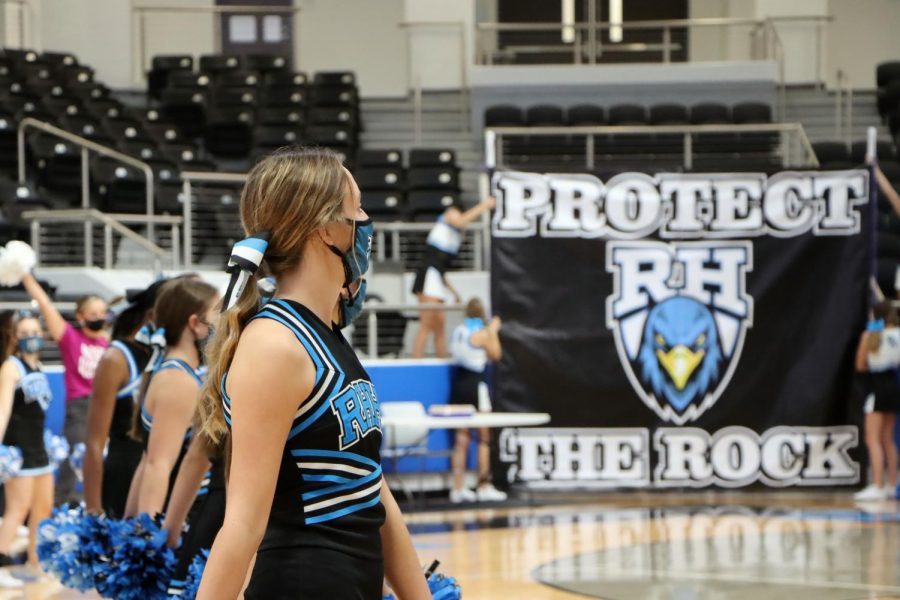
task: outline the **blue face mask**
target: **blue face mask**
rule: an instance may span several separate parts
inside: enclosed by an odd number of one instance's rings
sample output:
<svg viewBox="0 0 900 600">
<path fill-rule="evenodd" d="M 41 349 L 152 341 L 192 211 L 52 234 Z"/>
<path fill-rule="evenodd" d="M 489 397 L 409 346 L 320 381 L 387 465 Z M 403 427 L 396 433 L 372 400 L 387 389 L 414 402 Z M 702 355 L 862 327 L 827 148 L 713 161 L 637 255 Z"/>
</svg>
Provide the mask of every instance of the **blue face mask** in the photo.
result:
<svg viewBox="0 0 900 600">
<path fill-rule="evenodd" d="M 374 225 L 371 219 L 363 221 L 353 221 L 354 229 L 354 238 L 351 248 L 344 253 L 332 244 L 327 247 L 342 260 L 345 276 L 343 287 L 347 287 L 353 282 L 359 279 L 368 271 L 374 230 Z"/>
<path fill-rule="evenodd" d="M 340 328 L 345 328 L 359 317 L 362 311 L 367 289 L 367 279 L 361 279 L 359 285 L 355 294 L 351 295 L 347 298 L 341 297 L 340 310 Z"/>
<path fill-rule="evenodd" d="M 21 352 L 28 354 L 34 354 L 40 352 L 44 346 L 44 339 L 40 336 L 32 336 L 23 338 L 18 341 L 18 347 Z"/>
</svg>

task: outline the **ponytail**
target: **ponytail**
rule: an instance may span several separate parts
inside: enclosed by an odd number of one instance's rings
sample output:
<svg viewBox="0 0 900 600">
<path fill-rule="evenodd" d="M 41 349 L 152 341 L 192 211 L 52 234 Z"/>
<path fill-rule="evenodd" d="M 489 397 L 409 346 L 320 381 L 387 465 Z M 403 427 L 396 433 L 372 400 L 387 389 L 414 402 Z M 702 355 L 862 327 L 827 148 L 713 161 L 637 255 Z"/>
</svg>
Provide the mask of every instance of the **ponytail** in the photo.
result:
<svg viewBox="0 0 900 600">
<path fill-rule="evenodd" d="M 225 418 L 223 391 L 224 377 L 233 359 L 242 332 L 248 321 L 259 309 L 261 299 L 256 279 L 256 273 L 263 260 L 268 244 L 269 232 L 260 232 L 236 243 L 232 251 L 227 270 L 232 275 L 223 300 L 223 306 L 215 328 L 215 334 L 206 349 L 206 361 L 209 366 L 209 374 L 201 392 L 199 407 L 199 416 L 202 434 L 213 447 L 219 445 L 229 432 Z"/>
</svg>

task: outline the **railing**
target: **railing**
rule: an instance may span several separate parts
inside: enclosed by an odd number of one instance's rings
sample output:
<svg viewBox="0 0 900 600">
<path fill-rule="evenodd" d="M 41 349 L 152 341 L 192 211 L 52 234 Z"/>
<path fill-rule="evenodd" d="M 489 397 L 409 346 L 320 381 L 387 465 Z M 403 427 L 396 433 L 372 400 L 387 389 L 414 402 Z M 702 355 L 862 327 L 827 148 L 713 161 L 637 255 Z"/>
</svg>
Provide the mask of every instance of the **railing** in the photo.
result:
<svg viewBox="0 0 900 600">
<path fill-rule="evenodd" d="M 468 81 L 468 61 L 466 53 L 466 28 L 464 23 L 460 21 L 408 21 L 399 23 L 398 26 L 405 31 L 407 44 L 407 74 L 412 92 L 414 108 L 414 141 L 417 145 L 422 143 L 422 90 L 421 75 L 418 68 L 414 69 L 413 48 L 413 39 L 416 32 L 425 29 L 452 29 L 456 36 L 459 49 L 459 71 L 460 83 L 459 87 L 460 117 L 461 130 L 467 131 L 470 125 L 469 118 Z"/>
<path fill-rule="evenodd" d="M 384 354 L 384 346 L 388 344 L 391 350 L 388 354 L 392 354 L 396 358 L 406 353 L 404 341 L 406 326 L 412 315 L 424 310 L 440 310 L 457 315 L 465 310 L 465 304 L 390 304 L 370 302 L 363 305 L 363 316 L 354 325 L 354 329 L 351 339 L 355 348 L 359 350 L 364 350 L 368 358 L 374 359 Z M 404 319 L 390 323 L 386 323 L 386 318 L 379 322 L 379 314 L 392 313 L 402 315 Z M 454 323 L 447 323 L 448 328 Z"/>
<path fill-rule="evenodd" d="M 146 212 L 147 236 L 150 243 L 155 243 L 154 219 L 154 174 L 152 168 L 146 163 L 107 147 L 44 122 L 31 118 L 24 118 L 18 125 L 18 180 L 21 185 L 26 184 L 26 167 L 25 134 L 28 128 L 36 129 L 79 146 L 81 150 L 81 197 L 83 210 L 90 208 L 90 172 L 89 155 L 91 151 L 135 168 L 144 173 L 146 185 Z M 85 247 L 92 245 L 92 232 L 89 224 L 85 222 Z"/>
<path fill-rule="evenodd" d="M 132 81 L 136 85 L 140 85 L 144 82 L 145 71 L 149 68 L 147 47 L 148 43 L 147 18 L 148 14 L 206 14 L 212 16 L 213 43 L 214 47 L 209 50 L 215 53 L 221 53 L 221 20 L 219 16 L 229 14 L 254 14 L 258 15 L 273 14 L 290 15 L 293 20 L 293 30 L 296 36 L 299 31 L 298 16 L 301 11 L 301 6 L 271 6 L 249 5 L 210 6 L 159 5 L 131 5 L 131 39 L 136 40 L 137 46 L 137 60 L 134 64 Z M 293 65 L 299 64 L 299 55 L 298 44 L 293 44 Z"/>
<path fill-rule="evenodd" d="M 221 248 L 221 253 L 214 256 L 215 266 L 219 268 L 233 242 L 243 236 L 238 212 L 240 187 L 246 181 L 246 174 L 197 172 L 182 172 L 181 177 L 183 182 L 184 262 L 186 270 L 192 268 L 198 258 L 202 259 L 195 246 L 200 241 L 204 247 Z M 419 265 L 425 246 L 425 238 L 434 223 L 406 223 L 378 222 L 373 243 L 373 254 L 376 260 L 381 262 L 389 260 L 401 262 L 406 270 L 413 270 Z M 480 222 L 466 227 L 460 252 L 456 262 L 459 267 L 478 270 L 484 269 L 488 244 L 486 238 L 489 234 L 489 229 Z M 200 215 L 208 222 L 214 221 L 216 226 L 206 225 L 201 229 L 197 222 L 198 210 L 212 213 Z M 210 186 L 214 186 L 209 194 Z"/>
<path fill-rule="evenodd" d="M 565 127 L 494 127 L 485 129 L 485 142 L 486 162 L 491 167 L 508 167 L 506 155 L 506 138 L 514 137 L 527 138 L 529 143 L 524 149 L 536 147 L 535 139 L 544 136 L 569 136 L 565 143 L 573 139 L 584 137 L 583 165 L 573 160 L 573 166 L 595 169 L 598 151 L 597 139 L 604 136 L 622 143 L 622 139 L 629 136 L 668 136 L 670 142 L 680 137 L 680 151 L 676 150 L 670 153 L 670 157 L 681 156 L 681 167 L 693 170 L 695 161 L 694 136 L 705 135 L 747 134 L 756 138 L 754 142 L 759 143 L 759 134 L 776 134 L 780 137 L 778 154 L 784 166 L 795 166 L 799 165 L 818 166 L 818 161 L 801 123 L 782 123 L 777 124 L 713 125 L 605 126 Z M 617 155 L 614 141 L 608 149 L 608 156 L 613 158 Z M 734 152 L 741 153 L 739 146 Z M 676 140 L 674 148 L 679 147 Z M 658 145 L 654 150 L 660 152 Z M 794 157 L 799 152 L 799 158 Z"/>
<path fill-rule="evenodd" d="M 835 139 L 842 139 L 848 144 L 852 143 L 853 129 L 853 87 L 849 85 L 847 76 L 844 71 L 839 69 L 836 74 L 835 105 Z"/>
<path fill-rule="evenodd" d="M 49 223 L 68 224 L 77 224 L 84 223 L 86 234 L 92 231 L 95 224 L 103 226 L 103 269 L 111 269 L 115 267 L 113 233 L 118 234 L 151 255 L 153 268 L 157 273 L 162 272 L 162 262 L 168 255 L 172 269 L 176 270 L 180 268 L 179 230 L 182 222 L 181 217 L 173 216 L 106 214 L 94 208 L 83 209 L 37 210 L 23 212 L 22 217 L 31 221 L 31 244 L 37 255 L 39 266 L 42 261 L 42 226 Z M 125 225 L 127 223 L 140 224 L 148 227 L 152 224 L 169 225 L 171 233 L 172 247 L 170 252 L 158 246 Z M 85 244 L 84 267 L 94 266 L 94 244 Z"/>
<path fill-rule="evenodd" d="M 638 54 L 661 54 L 661 63 L 673 62 L 673 51 L 687 51 L 682 41 L 675 41 L 673 34 L 689 29 L 729 28 L 746 28 L 750 33 L 749 57 L 754 60 L 772 60 L 771 44 L 768 38 L 777 23 L 812 23 L 816 28 L 816 76 L 821 81 L 822 32 L 824 24 L 833 21 L 832 17 L 823 15 L 770 17 L 766 19 L 736 18 L 701 18 L 615 22 L 596 22 L 595 0 L 589 0 L 587 22 L 539 22 L 515 23 L 483 22 L 476 24 L 476 64 L 491 65 L 498 56 L 514 59 L 520 54 L 550 53 L 571 54 L 571 62 L 577 64 L 595 64 L 604 53 L 610 51 Z M 550 33 L 559 32 L 560 44 L 517 45 L 512 43 L 499 44 L 500 34 L 512 32 L 538 33 L 545 32 Z M 633 37 L 644 37 L 644 41 L 635 42 L 611 41 L 615 38 L 625 40 L 630 32 Z M 601 41 L 603 31 L 610 42 Z M 658 35 L 646 35 L 648 32 L 658 32 Z"/>
</svg>

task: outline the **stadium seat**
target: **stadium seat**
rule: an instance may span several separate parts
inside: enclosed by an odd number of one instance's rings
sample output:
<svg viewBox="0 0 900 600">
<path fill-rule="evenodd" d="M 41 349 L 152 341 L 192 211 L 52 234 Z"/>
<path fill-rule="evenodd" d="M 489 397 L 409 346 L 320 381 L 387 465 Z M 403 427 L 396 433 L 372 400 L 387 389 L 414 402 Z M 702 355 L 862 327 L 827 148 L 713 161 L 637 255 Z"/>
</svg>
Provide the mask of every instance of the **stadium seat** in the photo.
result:
<svg viewBox="0 0 900 600">
<path fill-rule="evenodd" d="M 861 165 L 865 163 L 865 155 L 867 151 L 867 142 L 863 140 L 851 143 L 849 160 L 857 165 Z M 894 160 L 898 157 L 893 143 L 885 141 L 878 141 L 876 144 L 876 152 L 877 156 L 880 161 L 889 160 Z"/>
<path fill-rule="evenodd" d="M 401 191 L 403 187 L 403 171 L 397 168 L 388 168 L 366 167 L 357 169 L 354 176 L 360 189 L 364 191 L 380 190 L 389 191 Z"/>
<path fill-rule="evenodd" d="M 418 167 L 435 167 L 456 166 L 456 157 L 454 151 L 449 149 L 424 149 L 418 148 L 410 150 L 409 155 L 409 165 L 411 168 Z"/>
<path fill-rule="evenodd" d="M 352 86 L 329 86 L 317 85 L 312 88 L 311 97 L 311 102 L 314 106 L 347 107 L 356 107 L 358 103 L 358 93 L 356 88 Z"/>
<path fill-rule="evenodd" d="M 377 150 L 369 149 L 360 149 L 356 155 L 356 165 L 359 167 L 386 167 L 392 169 L 402 169 L 402 150 L 396 149 Z"/>
<path fill-rule="evenodd" d="M 253 144 L 253 128 L 254 120 L 252 110 L 236 108 L 218 108 L 208 112 L 204 138 L 206 149 L 211 153 L 218 156 L 234 158 L 246 157 L 251 151 Z"/>
<path fill-rule="evenodd" d="M 219 54 L 214 54 L 210 55 L 201 55 L 199 59 L 199 72 L 217 75 L 224 72 L 240 70 L 243 66 L 243 58 L 239 56 L 227 56 Z"/>
<path fill-rule="evenodd" d="M 566 124 L 565 115 L 562 108 L 555 105 L 537 105 L 528 108 L 525 112 L 525 122 L 527 126 L 562 126 Z"/>
<path fill-rule="evenodd" d="M 256 89 L 252 87 L 229 87 L 216 90 L 212 98 L 213 105 L 218 108 L 230 107 L 251 108 L 257 106 L 259 102 L 259 95 Z"/>
<path fill-rule="evenodd" d="M 408 190 L 425 190 L 458 191 L 459 187 L 458 176 L 458 172 L 455 166 L 449 166 L 442 168 L 423 167 L 421 168 L 410 168 L 407 173 Z"/>
<path fill-rule="evenodd" d="M 77 146 L 53 136 L 42 134 L 35 134 L 28 139 L 28 147 L 31 159 L 37 170 L 37 183 L 43 188 L 52 192 L 66 195 L 72 202 L 72 206 L 80 204 L 81 180 L 81 151 Z"/>
<path fill-rule="evenodd" d="M 270 151 L 285 146 L 299 144 L 304 141 L 305 131 L 302 127 L 294 126 L 262 125 L 264 126 L 257 126 L 254 131 L 254 146 L 257 148 L 264 148 Z"/>
<path fill-rule="evenodd" d="M 606 124 L 606 116 L 603 107 L 589 104 L 579 104 L 568 108 L 567 113 L 567 124 L 571 126 L 602 126 Z"/>
<path fill-rule="evenodd" d="M 314 125 L 340 125 L 352 127 L 356 127 L 358 120 L 357 112 L 354 108 L 345 107 L 337 108 L 316 106 L 309 110 L 309 122 Z"/>
<path fill-rule="evenodd" d="M 153 99 L 160 100 L 162 91 L 168 86 L 168 79 L 171 73 L 177 71 L 185 71 L 189 72 L 193 71 L 194 64 L 193 57 L 186 55 L 170 55 L 168 56 L 154 56 L 152 60 L 152 69 L 147 73 L 148 87 L 148 96 Z"/>
<path fill-rule="evenodd" d="M 756 102 L 746 102 L 734 105 L 732 109 L 732 117 L 735 124 L 767 124 L 772 123 L 772 111 L 769 105 Z M 752 153 L 767 154 L 778 144 L 779 134 L 773 132 L 751 133 L 742 132 L 738 136 L 740 147 L 740 152 L 744 154 Z"/>
<path fill-rule="evenodd" d="M 690 122 L 697 125 L 714 124 L 724 124 L 732 122 L 730 110 L 728 106 L 718 103 L 700 103 L 693 106 L 690 111 Z"/>
<path fill-rule="evenodd" d="M 612 134 L 602 146 L 598 147 L 598 151 L 604 151 L 611 155 L 619 155 L 641 153 L 645 153 L 651 149 L 652 143 L 652 134 Z M 609 107 L 607 112 L 609 125 L 616 126 L 626 126 L 647 125 L 647 116 L 645 108 L 639 105 L 631 104 L 620 104 Z"/>
<path fill-rule="evenodd" d="M 277 71 L 266 74 L 264 81 L 264 85 L 269 88 L 282 87 L 287 87 L 306 86 L 308 82 L 307 74 L 301 72 Z"/>
<path fill-rule="evenodd" d="M 458 197 L 455 192 L 447 191 L 430 190 L 426 191 L 412 191 L 408 193 L 407 200 L 407 207 L 411 220 L 419 222 L 423 222 L 432 221 L 449 207 L 457 202 Z"/>
<path fill-rule="evenodd" d="M 290 125 L 296 127 L 305 125 L 305 113 L 301 108 L 287 107 L 272 107 L 268 108 L 262 108 L 257 111 L 257 123 L 267 125 Z"/>
<path fill-rule="evenodd" d="M 100 207 L 107 212 L 137 214 L 146 212 L 146 183 L 144 173 L 132 167 L 106 157 L 97 157 L 91 161 L 91 176 L 101 198 Z"/>
<path fill-rule="evenodd" d="M 401 221 L 405 219 L 406 215 L 406 207 L 403 193 L 399 191 L 368 191 L 362 195 L 362 202 L 363 208 L 370 217 L 377 221 Z"/>
<path fill-rule="evenodd" d="M 315 86 L 341 86 L 356 87 L 356 81 L 355 74 L 350 71 L 336 71 L 332 72 L 319 72 L 315 73 L 313 82 Z"/>
<path fill-rule="evenodd" d="M 306 106 L 307 102 L 307 91 L 305 86 L 301 86 L 283 87 L 279 86 L 266 89 L 263 95 L 263 105 L 267 107 L 284 107 L 301 108 Z"/>
<path fill-rule="evenodd" d="M 282 72 L 286 70 L 290 67 L 290 59 L 287 57 L 269 54 L 250 54 L 245 57 L 245 66 L 248 70 L 257 71 L 261 73 L 278 72 Z"/>
<path fill-rule="evenodd" d="M 485 112 L 485 127 L 516 127 L 525 125 L 525 118 L 522 109 L 516 106 L 510 105 L 500 105 L 489 107 Z"/>
<path fill-rule="evenodd" d="M 847 145 L 843 142 L 827 141 L 817 142 L 812 144 L 813 150 L 821 166 L 825 168 L 834 168 L 833 165 L 847 165 L 851 160 Z"/>
<path fill-rule="evenodd" d="M 262 84 L 262 77 L 259 72 L 251 70 L 245 71 L 232 71 L 223 73 L 216 79 L 215 86 L 218 88 L 256 88 Z"/>
<path fill-rule="evenodd" d="M 174 88 L 170 87 L 163 91 L 161 112 L 164 118 L 178 127 L 183 134 L 189 137 L 193 137 L 201 134 L 205 125 L 205 113 L 208 100 L 207 92 L 202 87 L 186 88 Z"/>
<path fill-rule="evenodd" d="M 355 147 L 356 143 L 356 137 L 355 130 L 352 126 L 340 125 L 311 125 L 307 127 L 307 136 L 309 140 L 319 145 L 331 147 Z"/>
</svg>

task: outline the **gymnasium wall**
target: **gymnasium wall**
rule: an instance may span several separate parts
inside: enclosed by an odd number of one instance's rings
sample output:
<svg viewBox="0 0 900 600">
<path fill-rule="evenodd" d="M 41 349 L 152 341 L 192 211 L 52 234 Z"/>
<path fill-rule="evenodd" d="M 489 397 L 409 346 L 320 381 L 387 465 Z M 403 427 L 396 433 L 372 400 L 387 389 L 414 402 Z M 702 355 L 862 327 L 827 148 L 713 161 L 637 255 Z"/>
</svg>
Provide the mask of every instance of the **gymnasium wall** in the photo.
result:
<svg viewBox="0 0 900 600">
<path fill-rule="evenodd" d="M 310 71 L 339 67 L 357 70 L 364 93 L 370 96 L 403 96 L 417 75 L 426 89 L 453 88 L 461 83 L 459 39 L 452 29 L 441 27 L 416 30 L 408 36 L 397 24 L 404 21 L 461 21 L 466 23 L 465 54 L 470 65 L 475 46 L 473 22 L 495 18 L 489 0 L 296 0 L 303 8 L 298 42 L 301 68 Z M 825 35 L 820 70 L 831 84 L 838 68 L 845 69 L 854 88 L 874 88 L 874 64 L 900 55 L 900 8 L 896 0 L 717 0 L 690 0 L 690 14 L 695 17 L 757 17 L 806 14 L 836 16 Z M 130 3 L 122 0 L 30 0 L 24 44 L 41 49 L 71 51 L 99 70 L 100 77 L 116 89 L 131 86 L 137 43 L 131 36 Z M 214 49 L 211 17 L 180 15 L 148 16 L 147 38 L 149 54 L 165 52 L 206 53 Z M 809 82 L 815 70 L 815 38 L 811 25 L 783 24 L 778 26 L 787 54 L 786 74 L 789 82 Z M 697 60 L 740 60 L 746 57 L 747 31 L 714 29 L 694 29 L 689 52 Z M 0 15 L 4 44 L 18 45 L 17 7 L 6 4 Z M 141 4 L 208 5 L 208 0 L 141 0 Z M 407 46 L 412 48 L 412 61 L 408 64 Z"/>
</svg>

